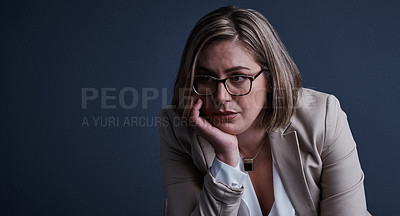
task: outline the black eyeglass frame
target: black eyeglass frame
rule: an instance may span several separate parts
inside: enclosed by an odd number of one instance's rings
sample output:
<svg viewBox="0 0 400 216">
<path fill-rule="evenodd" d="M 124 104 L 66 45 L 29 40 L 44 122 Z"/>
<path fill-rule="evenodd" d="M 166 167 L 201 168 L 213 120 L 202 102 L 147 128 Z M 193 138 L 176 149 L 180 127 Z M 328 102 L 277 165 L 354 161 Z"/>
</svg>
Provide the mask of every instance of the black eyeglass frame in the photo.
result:
<svg viewBox="0 0 400 216">
<path fill-rule="evenodd" d="M 225 88 L 230 95 L 235 96 L 244 96 L 250 93 L 252 89 L 252 84 L 255 79 L 261 74 L 265 71 L 269 71 L 266 69 L 261 69 L 261 71 L 254 75 L 253 76 L 239 75 L 230 76 L 226 78 L 222 79 L 217 78 L 212 76 L 206 75 L 195 75 L 194 79 L 195 78 L 200 77 L 207 77 L 213 79 L 215 82 L 216 80 L 216 87 L 214 91 L 210 94 L 202 94 L 196 91 L 194 84 L 193 84 L 192 88 L 195 93 L 200 96 L 209 96 L 214 95 L 218 88 L 218 84 L 221 82 L 223 83 Z M 234 94 L 231 92 L 230 91 L 226 85 L 226 80 L 227 80 L 233 77 L 239 77 L 248 78 L 250 81 L 250 87 L 248 92 L 243 94 Z"/>
</svg>

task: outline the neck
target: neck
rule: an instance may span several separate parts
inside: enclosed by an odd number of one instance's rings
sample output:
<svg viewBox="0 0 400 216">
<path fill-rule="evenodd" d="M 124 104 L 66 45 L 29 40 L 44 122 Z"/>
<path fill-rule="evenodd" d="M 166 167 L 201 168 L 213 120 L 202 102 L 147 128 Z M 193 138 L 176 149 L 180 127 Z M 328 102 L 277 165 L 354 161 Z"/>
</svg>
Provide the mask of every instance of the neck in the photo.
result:
<svg viewBox="0 0 400 216">
<path fill-rule="evenodd" d="M 245 157 L 252 157 L 255 155 L 258 150 L 262 142 L 264 142 L 267 137 L 265 132 L 264 129 L 262 129 L 254 127 L 251 127 L 243 133 L 238 135 L 237 135 L 239 147 L 241 154 Z"/>
</svg>

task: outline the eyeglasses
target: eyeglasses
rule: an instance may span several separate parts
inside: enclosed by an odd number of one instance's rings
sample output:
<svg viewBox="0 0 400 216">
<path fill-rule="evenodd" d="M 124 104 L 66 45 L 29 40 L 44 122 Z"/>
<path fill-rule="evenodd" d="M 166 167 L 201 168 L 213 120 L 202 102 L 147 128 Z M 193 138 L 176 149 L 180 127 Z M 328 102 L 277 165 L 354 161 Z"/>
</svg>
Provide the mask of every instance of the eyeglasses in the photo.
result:
<svg viewBox="0 0 400 216">
<path fill-rule="evenodd" d="M 221 81 L 224 85 L 224 86 L 228 93 L 234 96 L 242 96 L 246 95 L 250 93 L 252 87 L 252 83 L 261 73 L 267 69 L 263 69 L 253 76 L 241 75 L 236 75 L 228 77 L 223 79 L 219 79 L 215 77 L 206 75 L 195 75 L 193 85 L 193 89 L 196 94 L 200 96 L 209 96 L 214 94 L 217 90 L 218 85 Z"/>
</svg>

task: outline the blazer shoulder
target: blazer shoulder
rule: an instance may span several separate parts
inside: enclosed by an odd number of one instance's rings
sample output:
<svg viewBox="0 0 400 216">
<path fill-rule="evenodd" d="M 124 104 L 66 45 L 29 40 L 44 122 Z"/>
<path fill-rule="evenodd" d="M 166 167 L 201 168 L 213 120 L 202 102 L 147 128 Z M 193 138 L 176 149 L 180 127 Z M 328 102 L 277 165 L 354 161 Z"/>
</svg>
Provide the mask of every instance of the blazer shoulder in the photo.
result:
<svg viewBox="0 0 400 216">
<path fill-rule="evenodd" d="M 293 119 L 301 119 L 312 125 L 313 121 L 318 121 L 325 120 L 326 116 L 329 112 L 333 112 L 334 114 L 338 114 L 338 111 L 342 111 L 340 105 L 339 101 L 334 95 L 313 90 L 305 88 L 303 88 L 296 107 Z"/>
<path fill-rule="evenodd" d="M 313 90 L 304 88 L 301 93 L 295 112 L 291 119 L 291 128 L 297 131 L 297 132 L 303 141 L 310 144 L 317 145 L 317 148 L 321 151 L 331 129 L 335 128 L 336 123 L 342 120 L 345 115 L 343 111 L 341 110 L 339 100 L 334 95 Z"/>
<path fill-rule="evenodd" d="M 297 105 L 295 109 L 295 112 L 292 118 L 292 124 L 306 124 L 310 126 L 316 124 L 325 118 L 327 106 L 327 101 L 330 96 L 330 94 L 325 93 L 309 89 L 304 88 L 301 92 Z"/>
</svg>

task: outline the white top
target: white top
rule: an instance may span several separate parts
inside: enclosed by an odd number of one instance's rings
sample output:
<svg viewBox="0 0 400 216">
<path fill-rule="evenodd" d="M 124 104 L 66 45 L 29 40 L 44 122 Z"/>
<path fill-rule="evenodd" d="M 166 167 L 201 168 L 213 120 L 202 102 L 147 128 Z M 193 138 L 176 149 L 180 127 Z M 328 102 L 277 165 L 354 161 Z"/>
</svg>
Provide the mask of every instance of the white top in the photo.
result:
<svg viewBox="0 0 400 216">
<path fill-rule="evenodd" d="M 241 216 L 261 216 L 262 212 L 254 189 L 249 175 L 247 171 L 244 171 L 243 161 L 240 159 L 238 165 L 234 168 L 222 162 L 215 157 L 211 169 L 212 174 L 216 180 L 232 187 L 241 188 L 243 185 L 244 189 L 241 201 L 239 208 L 238 215 Z M 273 182 L 274 196 L 275 200 L 268 216 L 296 216 L 295 211 L 288 197 L 279 175 L 276 168 L 275 162 L 273 159 Z"/>
</svg>

